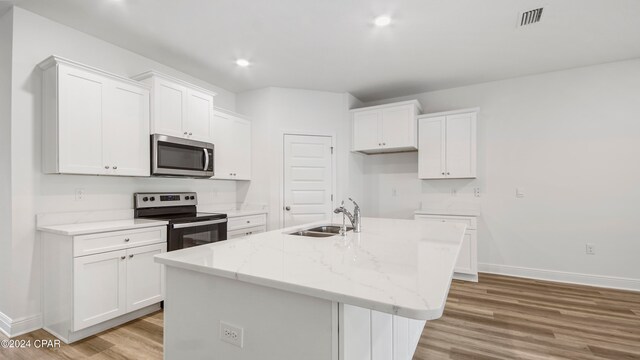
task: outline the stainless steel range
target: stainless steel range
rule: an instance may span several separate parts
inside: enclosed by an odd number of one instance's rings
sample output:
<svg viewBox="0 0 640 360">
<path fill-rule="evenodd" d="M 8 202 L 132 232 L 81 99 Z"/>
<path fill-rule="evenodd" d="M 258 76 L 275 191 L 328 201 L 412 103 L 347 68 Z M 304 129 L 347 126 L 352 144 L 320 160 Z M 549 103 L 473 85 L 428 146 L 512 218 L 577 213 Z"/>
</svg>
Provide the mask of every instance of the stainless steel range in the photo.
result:
<svg viewBox="0 0 640 360">
<path fill-rule="evenodd" d="M 222 241 L 227 239 L 227 214 L 197 213 L 197 194 L 192 192 L 177 192 L 175 193 L 134 193 L 134 217 L 168 221 L 168 238 L 167 251 L 170 251 Z"/>
</svg>

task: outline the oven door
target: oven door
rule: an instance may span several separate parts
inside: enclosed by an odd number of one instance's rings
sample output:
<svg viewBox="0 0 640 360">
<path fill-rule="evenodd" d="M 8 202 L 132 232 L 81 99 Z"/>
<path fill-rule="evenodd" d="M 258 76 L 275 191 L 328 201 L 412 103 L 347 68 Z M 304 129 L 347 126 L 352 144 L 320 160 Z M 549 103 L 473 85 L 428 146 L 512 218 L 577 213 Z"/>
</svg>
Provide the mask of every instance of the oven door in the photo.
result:
<svg viewBox="0 0 640 360">
<path fill-rule="evenodd" d="M 151 153 L 152 157 L 151 161 L 152 175 L 161 176 L 180 176 L 189 177 L 208 178 L 214 176 L 214 144 L 157 134 L 151 135 Z"/>
<path fill-rule="evenodd" d="M 217 219 L 215 220 L 209 220 L 194 222 L 171 224 L 169 226 L 168 247 L 168 251 L 178 250 L 185 248 L 213 243 L 219 241 L 227 240 L 227 219 Z"/>
</svg>

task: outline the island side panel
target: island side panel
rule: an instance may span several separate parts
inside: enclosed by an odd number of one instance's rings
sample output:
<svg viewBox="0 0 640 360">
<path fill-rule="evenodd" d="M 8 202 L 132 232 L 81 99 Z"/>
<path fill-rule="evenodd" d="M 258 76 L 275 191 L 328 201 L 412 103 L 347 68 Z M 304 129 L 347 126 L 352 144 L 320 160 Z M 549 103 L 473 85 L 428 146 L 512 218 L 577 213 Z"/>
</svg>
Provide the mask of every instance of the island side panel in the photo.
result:
<svg viewBox="0 0 640 360">
<path fill-rule="evenodd" d="M 165 328 L 164 332 L 165 360 L 192 359 L 249 360 L 255 359 L 268 360 L 296 359 L 315 360 L 337 360 L 337 305 L 330 301 L 311 297 L 174 267 L 166 266 Z M 220 321 L 243 329 L 243 348 L 238 347 L 220 340 Z"/>
<path fill-rule="evenodd" d="M 407 318 L 351 305 L 339 303 L 340 345 L 340 360 L 412 360 L 426 321 Z"/>
</svg>

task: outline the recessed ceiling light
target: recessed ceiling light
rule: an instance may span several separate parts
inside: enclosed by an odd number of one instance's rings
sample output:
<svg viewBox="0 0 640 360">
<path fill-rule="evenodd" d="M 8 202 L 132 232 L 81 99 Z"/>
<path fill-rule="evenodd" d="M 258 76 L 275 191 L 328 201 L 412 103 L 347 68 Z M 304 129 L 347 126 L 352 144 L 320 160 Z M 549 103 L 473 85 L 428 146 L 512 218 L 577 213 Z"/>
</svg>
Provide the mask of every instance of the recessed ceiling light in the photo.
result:
<svg viewBox="0 0 640 360">
<path fill-rule="evenodd" d="M 238 59 L 237 61 L 236 59 L 236 64 L 241 67 L 247 67 L 251 64 L 250 63 L 248 60 L 244 59 Z"/>
<path fill-rule="evenodd" d="M 391 22 L 391 18 L 388 16 L 380 16 L 374 19 L 374 24 L 379 27 L 381 27 L 388 26 Z"/>
</svg>

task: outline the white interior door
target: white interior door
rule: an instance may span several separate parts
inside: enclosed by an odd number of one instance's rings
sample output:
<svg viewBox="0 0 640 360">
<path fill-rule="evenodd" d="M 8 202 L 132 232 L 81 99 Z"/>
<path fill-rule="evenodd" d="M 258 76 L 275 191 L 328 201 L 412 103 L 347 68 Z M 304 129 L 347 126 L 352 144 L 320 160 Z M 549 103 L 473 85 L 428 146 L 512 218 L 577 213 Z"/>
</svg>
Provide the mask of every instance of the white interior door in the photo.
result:
<svg viewBox="0 0 640 360">
<path fill-rule="evenodd" d="M 332 210 L 333 168 L 332 153 L 332 138 L 327 136 L 284 135 L 284 176 L 283 223 L 285 227 L 331 218 Z"/>
</svg>

